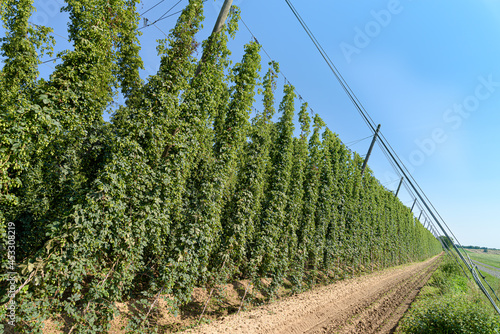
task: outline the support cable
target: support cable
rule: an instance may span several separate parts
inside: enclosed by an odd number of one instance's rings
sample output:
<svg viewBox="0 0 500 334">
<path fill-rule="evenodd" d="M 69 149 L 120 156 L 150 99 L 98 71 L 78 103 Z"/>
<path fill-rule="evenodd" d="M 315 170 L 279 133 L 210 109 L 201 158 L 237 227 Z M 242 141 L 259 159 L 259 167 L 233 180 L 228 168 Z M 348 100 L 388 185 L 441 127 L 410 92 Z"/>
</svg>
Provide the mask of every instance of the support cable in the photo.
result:
<svg viewBox="0 0 500 334">
<path fill-rule="evenodd" d="M 241 16 L 240 20 L 243 24 L 252 37 L 256 43 L 260 45 L 261 48 L 270 61 L 274 62 L 275 61 L 270 55 L 265 48 L 258 40 L 257 38 L 246 23 L 245 22 Z M 284 78 L 285 84 L 291 84 L 284 72 L 280 70 L 279 74 Z M 293 85 L 292 86 L 294 90 L 294 91 L 300 100 L 304 100 L 303 99 L 302 95 L 298 92 L 297 88 Z M 309 108 L 312 115 L 313 117 L 315 113 L 314 111 L 310 106 Z"/>
<path fill-rule="evenodd" d="M 139 16 L 141 17 L 148 12 L 156 7 L 160 4 L 164 2 L 166 0 L 162 0 L 160 1 L 150 8 L 145 11 L 141 14 Z"/>
<path fill-rule="evenodd" d="M 346 146 L 351 146 L 363 141 L 370 138 L 373 138 L 373 135 L 370 135 L 370 136 L 350 142 L 343 144 Z"/>
<path fill-rule="evenodd" d="M 178 1 L 178 2 L 174 4 L 171 8 L 166 11 L 162 16 L 151 23 L 147 24 L 148 19 L 146 17 L 145 19 L 146 25 L 142 27 L 137 29 L 137 30 L 141 30 L 146 28 L 160 21 L 175 15 L 182 12 L 182 10 L 178 11 L 167 16 L 166 15 L 181 2 L 183 1 L 181 0 Z"/>
</svg>

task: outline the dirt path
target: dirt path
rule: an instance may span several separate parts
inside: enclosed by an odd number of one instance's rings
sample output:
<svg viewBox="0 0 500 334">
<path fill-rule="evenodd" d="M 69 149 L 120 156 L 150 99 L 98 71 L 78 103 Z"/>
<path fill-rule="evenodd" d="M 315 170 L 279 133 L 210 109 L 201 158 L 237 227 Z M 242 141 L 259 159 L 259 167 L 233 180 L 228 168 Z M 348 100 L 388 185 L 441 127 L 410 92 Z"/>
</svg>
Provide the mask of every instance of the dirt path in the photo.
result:
<svg viewBox="0 0 500 334">
<path fill-rule="evenodd" d="M 389 333 L 396 327 L 398 322 L 413 300 L 439 263 L 439 256 L 426 261 L 390 269 L 312 290 L 283 300 L 236 315 L 231 315 L 224 319 L 207 324 L 186 332 L 207 334 L 224 333 L 252 333 L 275 334 L 316 333 Z"/>
</svg>

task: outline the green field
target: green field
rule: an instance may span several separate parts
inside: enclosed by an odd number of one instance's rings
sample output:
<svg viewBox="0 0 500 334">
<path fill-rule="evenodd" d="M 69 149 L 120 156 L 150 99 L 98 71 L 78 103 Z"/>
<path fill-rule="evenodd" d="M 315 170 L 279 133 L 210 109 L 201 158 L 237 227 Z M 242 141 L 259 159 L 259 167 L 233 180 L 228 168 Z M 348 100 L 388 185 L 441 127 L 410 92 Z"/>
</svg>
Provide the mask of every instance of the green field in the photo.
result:
<svg viewBox="0 0 500 334">
<path fill-rule="evenodd" d="M 476 252 L 468 250 L 466 250 L 467 253 L 471 259 L 488 265 L 493 266 L 499 269 L 500 271 L 500 255 L 480 252 Z"/>
</svg>

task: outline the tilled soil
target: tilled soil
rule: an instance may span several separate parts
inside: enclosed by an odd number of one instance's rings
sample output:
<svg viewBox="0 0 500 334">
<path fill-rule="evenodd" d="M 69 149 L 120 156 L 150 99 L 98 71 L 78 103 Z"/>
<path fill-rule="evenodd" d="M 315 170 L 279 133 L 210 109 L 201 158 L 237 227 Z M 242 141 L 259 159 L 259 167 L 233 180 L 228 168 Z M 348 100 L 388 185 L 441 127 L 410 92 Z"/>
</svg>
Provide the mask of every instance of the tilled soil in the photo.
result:
<svg viewBox="0 0 500 334">
<path fill-rule="evenodd" d="M 210 334 L 215 333 L 248 333 L 283 334 L 306 333 L 392 333 L 403 315 L 436 268 L 439 262 L 439 255 L 424 262 L 415 263 L 352 279 L 339 282 L 335 284 L 319 288 L 261 307 L 227 317 L 188 331 L 190 333 Z"/>
</svg>

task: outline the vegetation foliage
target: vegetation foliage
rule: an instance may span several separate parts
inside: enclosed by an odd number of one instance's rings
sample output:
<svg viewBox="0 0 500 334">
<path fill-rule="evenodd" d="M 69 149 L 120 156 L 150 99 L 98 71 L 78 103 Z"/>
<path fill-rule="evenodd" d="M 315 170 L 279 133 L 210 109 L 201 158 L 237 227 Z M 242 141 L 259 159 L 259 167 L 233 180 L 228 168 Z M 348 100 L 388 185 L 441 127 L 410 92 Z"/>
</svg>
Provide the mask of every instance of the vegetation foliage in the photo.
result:
<svg viewBox="0 0 500 334">
<path fill-rule="evenodd" d="M 212 288 L 236 279 L 248 278 L 271 298 L 287 280 L 298 292 L 322 277 L 339 278 L 369 270 L 425 259 L 441 251 L 439 243 L 398 199 L 375 179 L 368 169 L 361 177 L 362 157 L 353 154 L 316 114 L 312 122 L 305 102 L 299 110 L 300 137 L 293 137 L 296 97 L 293 86 L 285 85 L 276 121 L 274 95 L 279 67 L 274 61 L 261 81 L 260 45 L 255 41 L 246 44 L 242 61 L 232 66 L 226 41 L 236 33 L 239 11 L 233 9 L 227 25 L 200 45 L 195 38 L 203 20 L 203 0 L 190 0 L 167 39 L 157 41 L 161 68 L 145 82 L 138 75 L 143 63 L 139 56 L 137 0 L 67 0 L 63 10 L 69 13 L 69 39 L 75 48 L 58 53 L 62 60 L 48 80 L 38 79 L 39 56 L 53 49 L 50 29 L 29 24 L 33 0 L 3 0 L 0 7 L 7 34 L 1 41 L 1 55 L 6 59 L 0 75 L 0 234 L 3 250 L 8 246 L 8 223 L 15 225 L 16 292 L 7 295 L 9 274 L 0 277 L 0 323 L 8 323 L 7 306 L 15 301 L 17 333 L 41 333 L 46 319 L 60 320 L 69 333 L 106 333 L 112 319 L 120 313 L 117 302 L 134 301 L 134 310 L 129 317 L 127 332 L 148 333 L 156 331 L 154 307 L 160 297 L 169 304 L 173 312 L 190 301 L 194 286 Z M 127 102 L 115 110 L 110 123 L 101 118 L 119 91 Z M 263 110 L 252 114 L 257 92 L 263 96 Z M 2 250 L 2 272 L 8 272 L 10 263 Z M 194 55 L 200 46 L 204 52 L 201 62 Z"/>
</svg>

